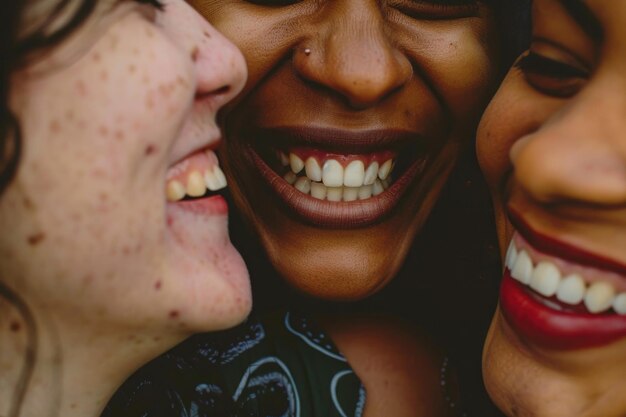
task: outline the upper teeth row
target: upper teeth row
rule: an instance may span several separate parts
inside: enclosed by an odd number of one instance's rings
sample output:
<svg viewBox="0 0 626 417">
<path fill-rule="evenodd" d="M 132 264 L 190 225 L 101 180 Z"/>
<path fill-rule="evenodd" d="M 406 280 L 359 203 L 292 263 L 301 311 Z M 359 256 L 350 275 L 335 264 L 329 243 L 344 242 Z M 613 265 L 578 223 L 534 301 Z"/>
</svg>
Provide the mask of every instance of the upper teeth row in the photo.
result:
<svg viewBox="0 0 626 417">
<path fill-rule="evenodd" d="M 351 162 L 344 168 L 339 161 L 332 159 L 326 159 L 322 165 L 313 157 L 308 157 L 305 162 L 297 155 L 291 152 L 288 156 L 282 153 L 280 155 L 281 162 L 285 166 L 289 166 L 295 175 L 304 169 L 307 177 L 312 181 L 321 182 L 328 187 L 338 187 L 342 186 L 353 187 L 360 187 L 364 185 L 373 185 L 376 179 L 386 180 L 393 169 L 394 163 L 392 159 L 387 160 L 381 165 L 376 161 L 371 162 L 366 170 L 363 160 L 355 160 Z"/>
<path fill-rule="evenodd" d="M 611 308 L 618 314 L 626 314 L 626 291 L 618 294 L 610 283 L 598 281 L 588 286 L 582 276 L 578 274 L 571 274 L 564 277 L 556 265 L 548 261 L 542 261 L 535 265 L 525 250 L 518 251 L 515 243 L 511 241 L 505 260 L 506 267 L 511 271 L 511 276 L 546 297 L 556 296 L 558 300 L 566 304 L 577 305 L 582 301 L 590 313 L 599 313 L 607 311 Z"/>
<path fill-rule="evenodd" d="M 178 201 L 182 199 L 186 196 L 193 197 L 200 197 L 204 195 L 207 189 L 212 191 L 216 191 L 226 187 L 227 183 L 225 175 L 219 166 L 215 165 L 212 169 L 206 169 L 203 174 L 199 170 L 194 170 L 188 173 L 185 184 L 176 178 L 167 182 L 166 191 L 167 201 Z"/>
<path fill-rule="evenodd" d="M 344 186 L 336 187 L 326 187 L 323 183 L 312 181 L 306 176 L 295 176 L 297 175 L 290 171 L 283 176 L 284 180 L 295 187 L 299 191 L 305 194 L 309 194 L 313 197 L 320 200 L 326 200 L 336 202 L 342 201 L 349 202 L 359 200 L 364 200 L 380 194 L 389 187 L 389 180 L 382 181 L 377 178 L 373 185 L 365 185 L 358 187 L 348 187 Z"/>
</svg>

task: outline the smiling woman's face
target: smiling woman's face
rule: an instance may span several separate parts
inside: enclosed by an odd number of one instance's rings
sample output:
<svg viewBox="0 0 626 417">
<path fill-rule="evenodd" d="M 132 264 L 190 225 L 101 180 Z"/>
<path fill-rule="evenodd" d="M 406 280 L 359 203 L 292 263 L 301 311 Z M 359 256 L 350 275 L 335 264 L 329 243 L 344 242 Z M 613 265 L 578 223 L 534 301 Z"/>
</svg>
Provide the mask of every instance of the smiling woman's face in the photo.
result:
<svg viewBox="0 0 626 417">
<path fill-rule="evenodd" d="M 228 239 L 226 204 L 220 195 L 184 202 L 166 191 L 166 182 L 177 181 L 191 194 L 190 178 L 194 170 L 216 172 L 216 160 L 212 150 L 222 138 L 214 117 L 218 109 L 244 86 L 245 66 L 241 53 L 182 0 L 165 0 L 162 12 L 149 2 L 101 0 L 94 15 L 67 40 L 36 63 L 13 74 L 10 105 L 21 126 L 23 149 L 17 174 L 0 199 L 0 277 L 29 303 L 37 315 L 88 325 L 102 333 L 110 328 L 132 328 L 142 333 L 155 331 L 162 340 L 164 326 L 175 333 L 214 329 L 234 325 L 245 317 L 250 307 L 250 292 L 245 266 Z"/>
<path fill-rule="evenodd" d="M 492 190 L 505 266 L 499 307 L 486 342 L 483 367 L 488 391 L 500 408 L 509 416 L 587 416 L 618 417 L 626 415 L 626 194 L 626 13 L 626 2 L 610 0 L 567 1 L 555 0 L 535 0 L 533 8 L 533 36 L 530 49 L 510 72 L 485 114 L 478 132 L 478 157 Z"/>
<path fill-rule="evenodd" d="M 481 1 L 336 0 L 328 1 L 193 0 L 192 4 L 243 51 L 248 63 L 249 82 L 227 118 L 228 145 L 225 158 L 235 200 L 260 237 L 272 263 L 290 284 L 312 295 L 329 298 L 348 299 L 362 298 L 378 290 L 396 274 L 414 237 L 424 223 L 461 149 L 471 141 L 473 129 L 495 82 L 498 63 L 495 27 L 491 10 Z"/>
</svg>

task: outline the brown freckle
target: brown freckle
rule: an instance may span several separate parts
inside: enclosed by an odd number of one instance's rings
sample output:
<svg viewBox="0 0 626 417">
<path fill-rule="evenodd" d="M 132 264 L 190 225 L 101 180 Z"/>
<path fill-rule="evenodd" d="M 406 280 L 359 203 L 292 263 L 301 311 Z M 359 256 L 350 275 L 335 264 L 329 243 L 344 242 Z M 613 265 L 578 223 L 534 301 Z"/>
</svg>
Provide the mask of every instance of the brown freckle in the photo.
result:
<svg viewBox="0 0 626 417">
<path fill-rule="evenodd" d="M 31 210 L 35 208 L 34 203 L 28 197 L 24 197 L 23 200 L 23 204 L 25 208 Z"/>
<path fill-rule="evenodd" d="M 154 35 L 154 33 L 151 27 L 150 29 L 149 26 L 146 30 L 146 35 L 150 38 L 152 38 Z"/>
<path fill-rule="evenodd" d="M 104 70 L 100 73 L 100 79 L 103 81 L 107 81 L 108 79 L 108 72 Z"/>
<path fill-rule="evenodd" d="M 161 339 L 161 337 L 159 336 L 154 336 L 153 339 L 154 342 L 159 342 Z"/>
<path fill-rule="evenodd" d="M 180 314 L 178 310 L 171 310 L 169 313 L 169 317 L 172 319 L 176 319 L 178 318 Z"/>
<path fill-rule="evenodd" d="M 50 125 L 49 127 L 51 132 L 54 133 L 59 133 L 61 129 L 61 126 L 57 119 L 50 121 Z"/>
<path fill-rule="evenodd" d="M 172 217 L 171 216 L 167 216 L 167 224 L 168 226 L 172 226 L 174 223 L 174 221 Z"/>
<path fill-rule="evenodd" d="M 136 72 L 136 65 L 132 64 L 128 66 L 128 72 L 132 74 Z"/>
<path fill-rule="evenodd" d="M 75 403 L 71 403 L 70 406 L 71 409 L 75 409 L 77 408 L 77 404 Z"/>
<path fill-rule="evenodd" d="M 145 155 L 148 156 L 153 154 L 156 152 L 157 148 L 155 145 L 151 144 L 149 144 L 145 149 Z"/>
<path fill-rule="evenodd" d="M 111 49 L 115 50 L 117 46 L 119 41 L 118 36 L 112 34 L 110 43 Z"/>
<path fill-rule="evenodd" d="M 66 116 L 67 120 L 72 121 L 74 120 L 75 116 L 74 111 L 71 109 L 66 112 Z"/>
<path fill-rule="evenodd" d="M 109 130 L 105 125 L 104 127 L 103 125 L 99 127 L 98 132 L 103 136 L 108 136 L 109 132 Z"/>
<path fill-rule="evenodd" d="M 162 286 L 162 282 L 159 280 L 160 281 L 156 281 L 154 285 L 155 290 L 160 290 Z"/>
<path fill-rule="evenodd" d="M 126 246 L 125 245 L 122 249 L 122 253 L 125 255 L 129 255 L 131 252 L 130 247 Z"/>
<path fill-rule="evenodd" d="M 45 233 L 41 232 L 28 236 L 27 240 L 29 245 L 33 246 L 37 245 L 42 242 L 45 238 Z"/>
<path fill-rule="evenodd" d="M 203 35 L 208 38 L 211 38 L 211 36 L 209 32 L 205 30 L 204 32 L 203 30 Z"/>
<path fill-rule="evenodd" d="M 84 82 L 85 81 L 79 80 L 76 83 L 76 88 L 80 96 L 86 96 L 87 94 L 87 88 Z"/>
<path fill-rule="evenodd" d="M 191 57 L 193 62 L 196 62 L 199 56 L 199 49 L 196 45 L 192 50 L 191 53 Z"/>
<path fill-rule="evenodd" d="M 105 202 L 108 201 L 108 194 L 103 192 L 99 194 L 99 198 L 101 202 Z"/>
<path fill-rule="evenodd" d="M 115 138 L 116 139 L 120 141 L 124 140 L 125 138 L 125 137 L 124 133 L 120 130 L 116 130 L 114 134 Z"/>
<path fill-rule="evenodd" d="M 84 120 L 79 120 L 77 123 L 78 128 L 81 129 L 85 129 L 86 125 L 86 121 Z"/>
<path fill-rule="evenodd" d="M 152 109 L 154 106 L 154 102 L 152 98 L 151 97 L 147 97 L 146 102 L 146 106 L 148 109 Z"/>
<path fill-rule="evenodd" d="M 93 56 L 93 60 L 96 62 L 100 62 L 101 58 L 101 56 L 97 51 Z"/>
<path fill-rule="evenodd" d="M 16 333 L 14 332 L 19 332 L 21 329 L 21 323 L 17 321 L 14 321 L 10 323 L 10 331 Z"/>
<path fill-rule="evenodd" d="M 84 277 L 83 276 L 83 281 L 85 285 L 91 285 L 94 279 L 93 275 L 89 274 Z"/>
</svg>

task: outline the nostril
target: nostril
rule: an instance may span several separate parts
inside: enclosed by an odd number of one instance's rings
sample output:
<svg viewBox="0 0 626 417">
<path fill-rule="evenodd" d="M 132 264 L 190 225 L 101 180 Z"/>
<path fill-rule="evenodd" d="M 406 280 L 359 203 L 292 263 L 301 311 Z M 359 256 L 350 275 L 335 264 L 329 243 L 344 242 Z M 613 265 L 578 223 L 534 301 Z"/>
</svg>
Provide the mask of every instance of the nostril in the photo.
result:
<svg viewBox="0 0 626 417">
<path fill-rule="evenodd" d="M 231 86 L 229 85 L 225 85 L 218 88 L 208 92 L 200 92 L 196 94 L 196 100 L 201 100 L 204 98 L 209 97 L 224 96 L 228 95 L 231 91 Z"/>
</svg>

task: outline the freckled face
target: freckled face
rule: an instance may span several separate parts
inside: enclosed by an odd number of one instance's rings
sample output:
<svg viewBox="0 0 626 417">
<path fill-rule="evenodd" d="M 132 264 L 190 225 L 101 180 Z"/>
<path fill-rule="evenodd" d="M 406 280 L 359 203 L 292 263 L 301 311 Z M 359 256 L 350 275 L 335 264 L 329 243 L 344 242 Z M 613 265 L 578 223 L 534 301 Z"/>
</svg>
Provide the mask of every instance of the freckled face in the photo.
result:
<svg viewBox="0 0 626 417">
<path fill-rule="evenodd" d="M 240 99 L 227 116 L 226 131 L 229 140 L 224 152 L 235 200 L 258 234 L 273 264 L 288 282 L 308 294 L 333 299 L 360 299 L 378 290 L 396 274 L 413 239 L 427 217 L 462 147 L 470 142 L 475 124 L 496 78 L 496 46 L 487 41 L 496 38 L 491 11 L 481 2 L 431 2 L 351 0 L 281 2 L 265 1 L 216 1 L 197 0 L 190 2 L 245 53 L 249 69 L 249 81 Z"/>
<path fill-rule="evenodd" d="M 181 0 L 169 0 L 162 11 L 134 2 L 117 2 L 113 8 L 98 12 L 75 35 L 42 61 L 16 74 L 12 83 L 11 105 L 20 122 L 24 149 L 17 176 L 0 200 L 0 275 L 31 303 L 68 321 L 79 319 L 90 324 L 137 327 L 143 331 L 162 328 L 164 323 L 176 331 L 207 330 L 233 325 L 244 317 L 251 304 L 246 268 L 228 239 L 226 207 L 221 197 L 206 198 L 187 203 L 166 203 L 166 174 L 177 166 L 216 145 L 221 135 L 214 119 L 218 109 L 242 88 L 246 70 L 240 52 Z"/>
<path fill-rule="evenodd" d="M 626 415 L 626 247 L 626 100 L 626 2 L 606 0 L 571 1 L 535 0 L 533 7 L 533 36 L 530 48 L 509 73 L 484 115 L 477 135 L 478 157 L 492 192 L 505 268 L 499 306 L 485 344 L 483 367 L 486 386 L 494 402 L 509 416 L 565 416 L 620 417 Z"/>
</svg>

